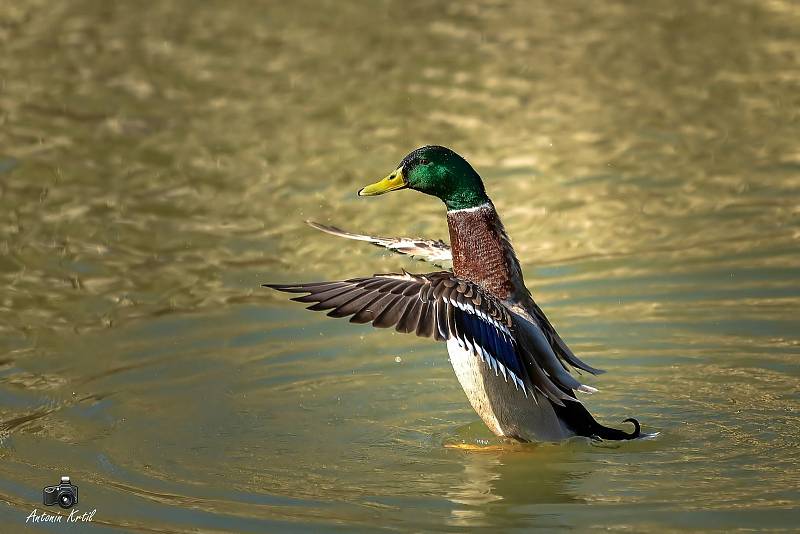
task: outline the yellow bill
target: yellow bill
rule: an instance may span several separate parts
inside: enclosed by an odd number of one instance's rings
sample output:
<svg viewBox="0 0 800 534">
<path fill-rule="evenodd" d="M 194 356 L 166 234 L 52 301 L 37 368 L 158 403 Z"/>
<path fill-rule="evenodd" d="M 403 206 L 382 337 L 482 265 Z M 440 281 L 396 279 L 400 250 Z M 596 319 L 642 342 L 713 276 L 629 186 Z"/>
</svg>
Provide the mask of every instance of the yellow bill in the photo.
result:
<svg viewBox="0 0 800 534">
<path fill-rule="evenodd" d="M 404 188 L 408 185 L 403 172 L 403 168 L 398 168 L 386 177 L 376 183 L 368 185 L 360 190 L 358 193 L 359 196 L 373 196 Z"/>
</svg>

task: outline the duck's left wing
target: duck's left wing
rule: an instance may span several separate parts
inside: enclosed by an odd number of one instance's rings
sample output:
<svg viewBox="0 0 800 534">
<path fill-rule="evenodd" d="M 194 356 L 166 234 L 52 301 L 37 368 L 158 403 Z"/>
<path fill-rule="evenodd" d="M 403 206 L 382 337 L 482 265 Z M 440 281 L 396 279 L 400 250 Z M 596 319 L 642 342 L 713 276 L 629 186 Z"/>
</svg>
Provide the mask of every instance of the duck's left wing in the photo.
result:
<svg viewBox="0 0 800 534">
<path fill-rule="evenodd" d="M 504 304 L 475 284 L 458 278 L 448 271 L 416 275 L 405 272 L 401 274 L 383 274 L 341 281 L 281 285 L 265 284 L 265 286 L 285 292 L 306 294 L 291 300 L 311 304 L 308 309 L 318 311 L 328 310 L 328 317 L 350 317 L 350 323 L 369 323 L 378 328 L 394 327 L 399 332 L 412 333 L 442 341 L 456 339 L 477 355 L 500 376 L 526 392 L 535 387 L 556 404 L 563 405 L 564 400 L 576 400 L 570 392 L 575 389 L 593 390 L 581 384 L 564 369 L 552 353 L 544 353 L 534 344 L 527 342 L 529 336 L 523 332 L 519 317 L 508 309 Z M 516 339 L 522 335 L 522 343 Z"/>
<path fill-rule="evenodd" d="M 374 245 L 388 249 L 401 254 L 409 255 L 418 259 L 430 262 L 440 267 L 444 267 L 443 263 L 452 262 L 451 248 L 441 240 L 432 240 L 404 237 L 385 237 L 354 233 L 343 230 L 337 227 L 323 224 L 308 220 L 307 224 L 316 229 L 332 235 L 349 239 L 368 242 Z"/>
<path fill-rule="evenodd" d="M 537 326 L 548 341 L 551 348 L 554 353 L 564 364 L 568 364 L 574 368 L 586 371 L 595 375 L 605 373 L 604 370 L 593 367 L 579 359 L 566 344 L 557 332 L 544 313 L 536 303 L 531 301 L 525 310 L 535 319 Z"/>
</svg>

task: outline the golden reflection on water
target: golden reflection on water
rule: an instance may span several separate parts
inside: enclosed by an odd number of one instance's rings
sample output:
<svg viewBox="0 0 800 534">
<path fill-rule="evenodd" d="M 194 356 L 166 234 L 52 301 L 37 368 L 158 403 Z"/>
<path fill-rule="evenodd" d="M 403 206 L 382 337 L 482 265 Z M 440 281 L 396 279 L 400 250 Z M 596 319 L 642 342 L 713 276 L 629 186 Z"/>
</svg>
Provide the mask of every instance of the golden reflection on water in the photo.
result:
<svg viewBox="0 0 800 534">
<path fill-rule="evenodd" d="M 798 363 L 800 132 L 800 10 L 795 2 L 664 3 L 586 2 L 297 2 L 290 4 L 163 1 L 148 3 L 24 0 L 0 8 L 0 469 L 5 519 L 17 522 L 37 504 L 41 488 L 68 470 L 101 524 L 150 531 L 369 530 L 378 527 L 412 530 L 607 528 L 634 530 L 793 528 L 798 522 L 800 374 Z M 357 187 L 390 171 L 408 150 L 428 142 L 452 146 L 479 169 L 514 241 L 533 293 L 575 351 L 609 372 L 591 382 L 602 390 L 586 402 L 607 425 L 634 415 L 659 439 L 611 448 L 574 443 L 472 455 L 442 448 L 447 441 L 483 436 L 439 345 L 314 316 L 259 288 L 260 283 L 340 278 L 426 266 L 317 233 L 302 224 L 307 217 L 368 232 L 447 237 L 440 203 L 406 191 L 374 199 L 356 199 Z"/>
</svg>

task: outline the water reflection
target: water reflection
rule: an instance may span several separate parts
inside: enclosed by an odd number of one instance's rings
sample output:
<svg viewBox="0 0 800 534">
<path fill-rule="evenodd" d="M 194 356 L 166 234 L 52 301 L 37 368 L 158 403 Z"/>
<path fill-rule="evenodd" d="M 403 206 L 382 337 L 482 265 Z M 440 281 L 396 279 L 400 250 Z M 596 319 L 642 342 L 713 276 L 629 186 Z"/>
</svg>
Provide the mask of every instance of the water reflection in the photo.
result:
<svg viewBox="0 0 800 534">
<path fill-rule="evenodd" d="M 532 522 L 536 524 L 537 508 L 550 505 L 585 503 L 578 489 L 583 478 L 591 476 L 591 465 L 579 462 L 574 450 L 591 446 L 582 439 L 562 446 L 546 445 L 503 445 L 500 450 L 465 452 L 459 459 L 463 464 L 463 473 L 455 478 L 455 484 L 447 493 L 448 499 L 455 505 L 448 520 L 448 525 L 459 527 L 501 526 L 505 528 L 520 528 Z"/>
<path fill-rule="evenodd" d="M 497 455 L 488 453 L 466 453 L 464 460 L 464 471 L 461 475 L 460 482 L 447 492 L 446 496 L 455 506 L 451 511 L 447 524 L 456 527 L 467 527 L 486 526 L 490 524 L 487 520 L 486 513 L 481 506 L 503 499 L 494 492 L 494 484 L 501 476 L 496 472 L 502 461 Z"/>
</svg>

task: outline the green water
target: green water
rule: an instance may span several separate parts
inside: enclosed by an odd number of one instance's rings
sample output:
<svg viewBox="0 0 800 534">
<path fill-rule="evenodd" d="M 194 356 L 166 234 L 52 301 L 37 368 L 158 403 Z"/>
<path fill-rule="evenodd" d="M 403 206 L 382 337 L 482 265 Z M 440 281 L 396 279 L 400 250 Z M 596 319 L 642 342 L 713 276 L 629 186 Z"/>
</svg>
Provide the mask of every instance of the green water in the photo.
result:
<svg viewBox="0 0 800 534">
<path fill-rule="evenodd" d="M 540 1 L 160 2 L 5 0 L 0 2 L 0 496 L 0 530 L 17 532 L 40 501 L 42 488 L 67 473 L 80 488 L 80 509 L 96 509 L 92 532 L 434 531 L 555 529 L 645 531 L 762 529 L 793 530 L 800 524 L 800 319 L 800 6 L 790 0 L 706 2 Z M 356 189 L 391 171 L 407 151 L 430 142 L 452 146 L 480 171 L 520 255 L 529 287 L 568 343 L 585 360 L 610 372 L 589 382 L 602 391 L 585 402 L 606 425 L 634 415 L 658 439 L 607 447 L 580 442 L 466 453 L 442 445 L 489 437 L 455 380 L 442 344 L 328 319 L 261 287 L 260 283 L 335 279 L 428 266 L 361 244 L 340 241 L 304 226 L 306 217 L 366 232 L 447 238 L 443 209 L 437 200 L 406 191 L 371 199 L 356 198 Z"/>
</svg>

